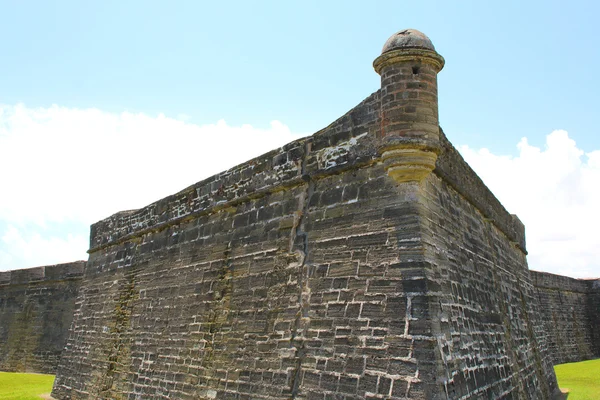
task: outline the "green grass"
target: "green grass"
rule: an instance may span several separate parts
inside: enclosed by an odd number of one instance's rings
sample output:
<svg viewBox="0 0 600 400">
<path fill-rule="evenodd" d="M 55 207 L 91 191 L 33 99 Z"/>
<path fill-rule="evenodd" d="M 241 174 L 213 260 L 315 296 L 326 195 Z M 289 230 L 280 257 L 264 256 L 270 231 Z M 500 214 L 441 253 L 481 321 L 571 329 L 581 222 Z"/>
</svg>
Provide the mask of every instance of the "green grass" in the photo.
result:
<svg viewBox="0 0 600 400">
<path fill-rule="evenodd" d="M 600 399 L 600 359 L 586 361 L 558 365 L 554 366 L 560 389 L 569 389 L 568 400 L 596 400 Z M 51 375 L 0 372 L 0 400 L 40 400 L 40 394 L 47 394 L 51 392 L 55 376 Z"/>
<path fill-rule="evenodd" d="M 574 363 L 561 364 L 554 366 L 560 389 L 569 389 L 568 400 L 596 400 L 600 399 L 600 359 L 592 360 Z"/>
<path fill-rule="evenodd" d="M 40 400 L 40 394 L 48 394 L 51 392 L 55 376 L 51 375 L 16 373 L 0 372 L 0 400 Z"/>
</svg>

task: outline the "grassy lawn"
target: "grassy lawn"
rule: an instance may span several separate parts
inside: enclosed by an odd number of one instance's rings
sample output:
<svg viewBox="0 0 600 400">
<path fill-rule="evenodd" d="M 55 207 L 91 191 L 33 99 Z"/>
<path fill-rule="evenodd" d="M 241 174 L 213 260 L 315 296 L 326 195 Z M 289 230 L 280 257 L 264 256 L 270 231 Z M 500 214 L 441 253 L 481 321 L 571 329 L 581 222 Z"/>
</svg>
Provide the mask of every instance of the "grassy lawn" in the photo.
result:
<svg viewBox="0 0 600 400">
<path fill-rule="evenodd" d="M 600 359 L 557 365 L 554 367 L 558 380 L 560 389 L 569 389 L 568 400 L 596 400 L 600 399 Z M 40 394 L 50 394 L 54 380 L 54 376 L 50 375 L 15 373 L 0 372 L 0 400 L 41 400 Z"/>
<path fill-rule="evenodd" d="M 596 400 L 600 399 L 600 359 L 592 360 L 574 363 L 561 364 L 554 367 L 558 380 L 559 387 L 562 389 L 569 389 L 568 400 Z"/>
<path fill-rule="evenodd" d="M 16 373 L 0 372 L 0 400 L 41 400 L 40 394 L 48 394 L 51 392 L 55 376 L 51 375 Z"/>
</svg>

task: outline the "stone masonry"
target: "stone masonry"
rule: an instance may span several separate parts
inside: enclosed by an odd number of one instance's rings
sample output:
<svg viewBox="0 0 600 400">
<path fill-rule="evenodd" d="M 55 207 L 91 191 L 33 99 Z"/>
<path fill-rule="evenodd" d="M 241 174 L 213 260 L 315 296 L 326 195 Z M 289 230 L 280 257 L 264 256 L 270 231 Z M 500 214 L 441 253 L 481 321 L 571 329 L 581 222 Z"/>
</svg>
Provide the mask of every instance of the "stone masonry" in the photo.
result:
<svg viewBox="0 0 600 400">
<path fill-rule="evenodd" d="M 403 30 L 392 36 L 373 65 L 381 77 L 381 88 L 325 129 L 209 178 L 139 210 L 118 213 L 92 226 L 89 255 L 69 336 L 52 394 L 58 399 L 468 399 L 482 398 L 550 399 L 558 392 L 546 335 L 535 308 L 536 292 L 527 266 L 524 228 L 517 217 L 508 213 L 456 151 L 439 128 L 437 101 L 437 75 L 445 63 L 428 38 L 419 31 Z"/>
<path fill-rule="evenodd" d="M 48 373 L 55 373 L 68 336 L 68 331 L 73 317 L 77 294 L 83 272 L 85 261 L 4 272 L 0 272 L 0 371 Z"/>
<path fill-rule="evenodd" d="M 558 364 L 585 360 L 600 357 L 600 279 L 575 279 L 567 277 L 543 272 L 531 271 L 531 276 L 536 290 L 541 317 L 549 348 L 554 364 Z"/>
<path fill-rule="evenodd" d="M 0 370 L 57 373 L 53 396 L 58 399 L 548 399 L 559 394 L 552 364 L 600 357 L 600 282 L 528 271 L 524 227 L 516 216 L 508 213 L 450 143 L 438 125 L 437 78 L 445 63 L 425 34 L 407 29 L 391 36 L 373 66 L 381 78 L 381 88 L 325 129 L 209 178 L 139 210 L 120 212 L 92 226 L 88 261 L 0 273 Z"/>
</svg>

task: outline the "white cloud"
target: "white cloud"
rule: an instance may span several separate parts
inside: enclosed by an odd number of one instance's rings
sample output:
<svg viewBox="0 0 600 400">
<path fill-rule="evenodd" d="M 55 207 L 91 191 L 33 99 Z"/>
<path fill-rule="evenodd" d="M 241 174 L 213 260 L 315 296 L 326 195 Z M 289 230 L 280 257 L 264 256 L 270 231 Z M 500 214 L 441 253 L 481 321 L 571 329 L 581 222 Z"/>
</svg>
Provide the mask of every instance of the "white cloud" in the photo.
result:
<svg viewBox="0 0 600 400">
<path fill-rule="evenodd" d="M 517 146 L 518 157 L 497 156 L 486 149 L 475 150 L 463 145 L 459 149 L 467 161 L 510 212 L 517 214 L 526 226 L 527 247 L 529 252 L 528 261 L 531 269 L 539 270 L 576 277 L 600 277 L 600 237 L 598 230 L 600 219 L 598 208 L 600 201 L 600 150 L 586 153 L 577 147 L 566 131 L 557 130 L 547 136 L 546 147 L 542 149 L 531 146 L 524 137 Z"/>
<path fill-rule="evenodd" d="M 35 231 L 28 232 L 11 225 L 9 225 L 0 239 L 0 270 L 12 269 L 33 266 L 50 265 L 87 259 L 86 252 L 86 248 L 89 242 L 88 237 L 83 234 L 75 235 L 68 233 L 62 237 L 51 236 L 46 237 Z"/>
<path fill-rule="evenodd" d="M 82 223 L 86 226 L 122 210 L 139 208 L 182 189 L 196 182 L 301 137 L 291 133 L 288 127 L 277 121 L 272 121 L 268 129 L 260 129 L 247 125 L 236 127 L 227 125 L 224 121 L 202 126 L 189 123 L 189 117 L 182 115 L 175 118 L 128 113 L 114 114 L 95 109 L 73 109 L 56 106 L 33 109 L 20 104 L 15 106 L 0 105 L 0 184 L 2 194 L 0 202 L 0 270 L 19 268 L 58 262 L 47 250 L 53 246 L 55 254 L 64 249 L 66 255 L 74 254 L 62 245 L 82 246 L 78 238 L 88 232 L 70 232 L 74 235 L 69 239 L 69 232 L 63 232 L 51 238 L 34 233 L 65 223 Z M 77 254 L 85 255 L 88 239 Z M 32 258 L 32 253 L 49 255 L 47 260 L 41 257 Z"/>
</svg>

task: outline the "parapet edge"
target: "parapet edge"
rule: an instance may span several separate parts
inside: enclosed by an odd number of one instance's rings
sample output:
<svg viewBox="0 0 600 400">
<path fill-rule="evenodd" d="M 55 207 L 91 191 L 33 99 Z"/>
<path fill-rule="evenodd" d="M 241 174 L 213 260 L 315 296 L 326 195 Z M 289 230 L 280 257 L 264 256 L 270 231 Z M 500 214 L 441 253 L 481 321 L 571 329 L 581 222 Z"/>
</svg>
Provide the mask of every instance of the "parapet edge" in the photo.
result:
<svg viewBox="0 0 600 400">
<path fill-rule="evenodd" d="M 52 265 L 5 271 L 0 272 L 0 286 L 5 285 L 21 285 L 45 281 L 50 281 L 77 278 L 83 276 L 86 262 L 82 260 L 77 261 Z"/>
<path fill-rule="evenodd" d="M 194 184 L 172 195 L 168 196 L 138 210 L 122 211 L 92 225 L 91 229 L 89 253 L 128 239 L 181 222 L 200 214 L 214 212 L 269 193 L 302 184 L 308 179 L 381 161 L 377 141 L 380 135 L 380 102 L 381 91 L 377 91 L 330 125 L 312 135 L 294 141 Z M 440 127 L 440 153 L 437 159 L 435 173 L 468 200 L 518 248 L 526 254 L 525 227 L 516 215 L 509 213 L 449 141 Z"/>
<path fill-rule="evenodd" d="M 596 288 L 600 288 L 600 278 L 575 278 L 563 275 L 542 271 L 530 270 L 532 281 L 535 287 L 548 289 L 565 290 L 584 293 Z"/>
<path fill-rule="evenodd" d="M 436 163 L 435 173 L 475 206 L 485 217 L 506 235 L 508 239 L 526 254 L 525 226 L 515 214 L 510 214 L 472 168 L 468 164 L 448 139 L 440 127 L 440 139 L 441 151 Z"/>
<path fill-rule="evenodd" d="M 198 182 L 172 195 L 166 197 L 137 210 L 119 212 L 105 219 L 92 224 L 91 228 L 89 253 L 126 240 L 179 223 L 199 215 L 233 207 L 245 201 L 302 184 L 311 179 L 372 163 L 379 158 L 377 147 L 380 90 L 377 91 L 328 126 L 307 137 L 300 138 L 283 146 Z"/>
</svg>

